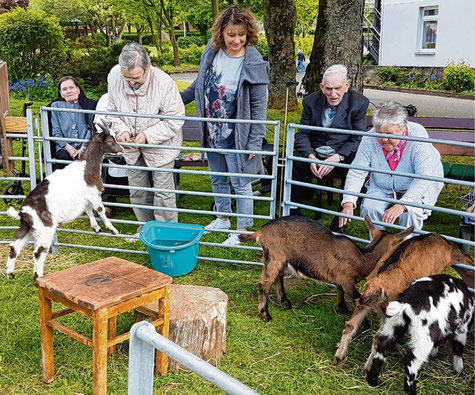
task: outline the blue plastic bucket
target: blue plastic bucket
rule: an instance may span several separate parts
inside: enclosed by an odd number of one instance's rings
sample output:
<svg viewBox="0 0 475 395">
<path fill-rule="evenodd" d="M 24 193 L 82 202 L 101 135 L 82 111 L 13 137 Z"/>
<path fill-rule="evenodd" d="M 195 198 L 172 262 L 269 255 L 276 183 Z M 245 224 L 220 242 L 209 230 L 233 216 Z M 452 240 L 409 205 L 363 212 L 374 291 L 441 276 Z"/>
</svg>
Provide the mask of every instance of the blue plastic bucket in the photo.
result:
<svg viewBox="0 0 475 395">
<path fill-rule="evenodd" d="M 197 264 L 199 248 L 199 242 L 204 232 L 204 226 L 200 225 L 181 223 L 174 223 L 159 221 L 148 221 L 142 228 L 139 235 L 140 239 L 148 248 L 149 255 L 154 269 L 170 276 L 179 276 L 184 275 L 192 271 Z"/>
</svg>

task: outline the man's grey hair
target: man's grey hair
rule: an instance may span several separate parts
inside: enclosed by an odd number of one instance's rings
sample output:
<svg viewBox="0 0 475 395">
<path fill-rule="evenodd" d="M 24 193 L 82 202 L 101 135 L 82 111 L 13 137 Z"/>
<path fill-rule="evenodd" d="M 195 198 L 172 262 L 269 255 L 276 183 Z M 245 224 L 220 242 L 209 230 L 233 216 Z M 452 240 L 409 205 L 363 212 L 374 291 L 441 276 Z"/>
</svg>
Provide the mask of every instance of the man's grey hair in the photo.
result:
<svg viewBox="0 0 475 395">
<path fill-rule="evenodd" d="M 375 128 L 382 129 L 389 123 L 390 124 L 398 125 L 402 129 L 406 126 L 408 118 L 408 113 L 405 107 L 399 103 L 390 101 L 385 103 L 379 108 L 375 112 L 373 116 L 373 124 Z"/>
<path fill-rule="evenodd" d="M 143 46 L 137 43 L 129 43 L 124 46 L 121 53 L 119 57 L 119 64 L 122 69 L 131 70 L 137 67 L 141 67 L 143 70 L 147 70 L 151 63 L 150 58 L 147 52 Z"/>
<path fill-rule="evenodd" d="M 346 82 L 348 79 L 347 73 L 347 68 L 345 65 L 341 64 L 336 64 L 327 68 L 324 73 L 322 77 L 322 83 L 323 85 L 325 80 L 329 75 L 339 73 L 343 74 Z"/>
</svg>

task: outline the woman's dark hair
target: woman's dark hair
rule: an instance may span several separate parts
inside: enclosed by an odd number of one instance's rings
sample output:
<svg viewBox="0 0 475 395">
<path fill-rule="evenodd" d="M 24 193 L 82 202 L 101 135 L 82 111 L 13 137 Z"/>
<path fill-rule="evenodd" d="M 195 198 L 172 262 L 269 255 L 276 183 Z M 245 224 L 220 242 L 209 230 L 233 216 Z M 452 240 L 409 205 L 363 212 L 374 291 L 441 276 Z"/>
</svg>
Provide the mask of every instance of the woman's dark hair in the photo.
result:
<svg viewBox="0 0 475 395">
<path fill-rule="evenodd" d="M 63 97 L 61 95 L 61 86 L 63 82 L 70 80 L 79 88 L 80 94 L 79 92 L 78 102 L 82 109 L 83 107 L 84 109 L 84 104 L 86 97 L 86 96 L 82 87 L 79 83 L 74 77 L 70 76 L 64 76 L 59 80 L 58 85 L 58 96 L 57 101 L 65 101 Z"/>
<path fill-rule="evenodd" d="M 249 10 L 238 5 L 234 4 L 224 9 L 216 19 L 213 25 L 212 30 L 211 44 L 215 50 L 224 49 L 225 45 L 223 34 L 224 29 L 229 25 L 241 25 L 245 27 L 246 31 L 246 45 L 255 45 L 258 41 L 257 19 L 255 17 Z"/>
</svg>

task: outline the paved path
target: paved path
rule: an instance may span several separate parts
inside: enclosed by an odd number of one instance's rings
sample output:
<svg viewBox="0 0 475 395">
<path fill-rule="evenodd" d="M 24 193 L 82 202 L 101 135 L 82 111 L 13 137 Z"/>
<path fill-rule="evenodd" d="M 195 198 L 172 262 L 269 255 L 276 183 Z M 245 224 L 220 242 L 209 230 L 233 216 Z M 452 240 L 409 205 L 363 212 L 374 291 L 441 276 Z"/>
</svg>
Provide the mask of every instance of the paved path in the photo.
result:
<svg viewBox="0 0 475 395">
<path fill-rule="evenodd" d="M 417 115 L 420 116 L 475 118 L 475 101 L 468 99 L 461 99 L 446 97 L 426 95 L 414 93 L 406 93 L 369 89 L 365 89 L 364 93 L 374 105 L 379 105 L 384 102 L 389 101 L 395 101 L 405 105 L 411 104 L 415 105 L 418 111 Z M 171 75 L 173 79 L 182 81 L 193 82 L 196 77 L 197 73 L 180 73 Z M 304 73 L 297 73 L 297 81 L 300 81 Z"/>
</svg>

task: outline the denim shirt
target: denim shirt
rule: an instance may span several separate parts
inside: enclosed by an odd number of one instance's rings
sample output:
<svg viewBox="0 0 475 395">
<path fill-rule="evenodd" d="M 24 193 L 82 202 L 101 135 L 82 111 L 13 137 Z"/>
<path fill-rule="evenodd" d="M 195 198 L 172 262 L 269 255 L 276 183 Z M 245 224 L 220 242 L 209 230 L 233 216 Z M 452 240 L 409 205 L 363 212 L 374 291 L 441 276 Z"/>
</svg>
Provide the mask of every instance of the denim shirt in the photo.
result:
<svg viewBox="0 0 475 395">
<path fill-rule="evenodd" d="M 65 138 L 90 139 L 92 132 L 87 127 L 86 119 L 84 114 L 65 112 L 59 112 L 53 111 L 51 119 L 52 125 L 52 136 Z M 57 101 L 52 103 L 51 108 L 58 108 L 81 109 L 80 103 L 68 103 L 65 101 Z M 64 149 L 68 142 L 64 141 L 56 141 L 56 151 Z M 75 142 L 69 142 L 70 145 L 77 149 L 86 144 L 85 143 Z"/>
</svg>

